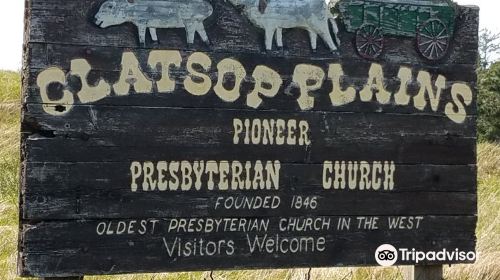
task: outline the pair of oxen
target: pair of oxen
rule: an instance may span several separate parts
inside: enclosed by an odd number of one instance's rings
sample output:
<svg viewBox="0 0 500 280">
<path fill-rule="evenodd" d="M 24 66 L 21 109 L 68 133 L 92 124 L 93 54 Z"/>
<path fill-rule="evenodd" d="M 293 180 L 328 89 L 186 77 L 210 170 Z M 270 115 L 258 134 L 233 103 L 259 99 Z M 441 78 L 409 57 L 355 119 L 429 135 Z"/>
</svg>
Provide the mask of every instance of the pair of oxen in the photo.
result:
<svg viewBox="0 0 500 280">
<path fill-rule="evenodd" d="M 203 22 L 214 12 L 211 4 L 205 0 L 168 0 L 164 1 L 152 0 L 106 0 L 101 6 L 95 17 L 95 23 L 102 28 L 122 24 L 128 22 L 137 26 L 141 44 L 145 44 L 148 29 L 153 41 L 158 41 L 156 29 L 160 28 L 185 28 L 187 36 L 187 43 L 193 45 L 196 32 L 206 44 L 210 44 Z M 311 48 L 316 51 L 317 45 L 317 36 L 321 37 L 331 51 L 335 51 L 340 43 L 337 36 L 338 28 L 335 19 L 324 0 L 224 0 L 231 2 L 234 6 L 241 7 L 244 14 L 252 24 L 265 30 L 265 44 L 267 50 L 271 50 L 274 38 L 278 47 L 283 47 L 282 29 L 299 28 L 309 31 Z M 335 36 L 331 37 L 330 24 Z"/>
</svg>

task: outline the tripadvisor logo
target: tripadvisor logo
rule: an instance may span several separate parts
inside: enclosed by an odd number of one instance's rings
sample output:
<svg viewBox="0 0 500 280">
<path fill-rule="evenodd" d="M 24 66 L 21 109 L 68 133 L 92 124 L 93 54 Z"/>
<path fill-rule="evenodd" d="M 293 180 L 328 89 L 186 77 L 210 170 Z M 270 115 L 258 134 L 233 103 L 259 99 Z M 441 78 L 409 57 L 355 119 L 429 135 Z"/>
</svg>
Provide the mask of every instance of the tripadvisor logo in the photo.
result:
<svg viewBox="0 0 500 280">
<path fill-rule="evenodd" d="M 385 267 L 391 266 L 395 264 L 398 259 L 398 254 L 397 249 L 393 246 L 389 244 L 383 244 L 378 247 L 375 252 L 375 258 L 378 264 Z"/>
<path fill-rule="evenodd" d="M 385 267 L 394 265 L 399 260 L 403 262 L 411 262 L 418 264 L 423 261 L 439 261 L 444 262 L 448 261 L 457 262 L 474 262 L 477 256 L 476 252 L 472 251 L 467 252 L 457 249 L 450 251 L 446 249 L 443 249 L 439 251 L 429 251 L 425 252 L 414 249 L 401 248 L 397 249 L 393 246 L 389 244 L 383 244 L 378 247 L 375 252 L 375 258 L 378 264 Z"/>
</svg>

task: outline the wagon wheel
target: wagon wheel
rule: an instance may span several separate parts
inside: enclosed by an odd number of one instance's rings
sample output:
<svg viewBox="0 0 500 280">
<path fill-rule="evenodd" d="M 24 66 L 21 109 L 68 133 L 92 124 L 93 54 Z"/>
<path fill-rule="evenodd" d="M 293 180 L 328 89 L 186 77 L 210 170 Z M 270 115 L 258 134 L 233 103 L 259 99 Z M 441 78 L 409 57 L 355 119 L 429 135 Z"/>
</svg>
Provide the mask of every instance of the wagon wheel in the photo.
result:
<svg viewBox="0 0 500 280">
<path fill-rule="evenodd" d="M 383 35 L 381 29 L 372 24 L 364 24 L 357 30 L 356 35 L 356 48 L 360 56 L 364 58 L 370 59 L 374 59 L 378 57 L 382 52 L 384 44 Z"/>
<path fill-rule="evenodd" d="M 441 20 L 437 19 L 429 19 L 421 25 L 417 33 L 417 46 L 418 50 L 422 56 L 429 60 L 438 60 L 442 58 L 446 55 L 449 46 L 450 36 L 448 30 L 446 26 Z"/>
</svg>

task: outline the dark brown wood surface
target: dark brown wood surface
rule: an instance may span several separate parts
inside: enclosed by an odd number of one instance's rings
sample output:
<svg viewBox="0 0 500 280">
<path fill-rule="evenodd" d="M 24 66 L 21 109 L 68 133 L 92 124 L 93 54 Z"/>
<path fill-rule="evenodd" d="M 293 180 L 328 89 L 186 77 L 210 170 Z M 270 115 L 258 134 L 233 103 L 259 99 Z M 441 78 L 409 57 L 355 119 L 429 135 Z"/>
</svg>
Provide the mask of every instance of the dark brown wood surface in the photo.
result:
<svg viewBox="0 0 500 280">
<path fill-rule="evenodd" d="M 347 33 L 338 19 L 340 44 L 339 53 L 332 53 L 319 39 L 317 52 L 311 52 L 307 31 L 297 29 L 283 30 L 284 48 L 265 51 L 263 30 L 256 27 L 235 7 L 223 0 L 210 0 L 215 12 L 204 22 L 211 44 L 202 43 L 197 34 L 194 44 L 188 46 L 184 29 L 157 29 L 159 42 L 153 42 L 147 37 L 146 46 L 139 44 L 136 26 L 127 24 L 102 29 L 92 22 L 102 0 L 27 0 L 25 48 L 23 75 L 22 164 L 20 218 L 19 273 L 24 276 L 53 277 L 98 274 L 223 269 L 348 266 L 376 265 L 374 253 L 379 244 L 390 243 L 396 247 L 423 250 L 474 250 L 477 214 L 476 165 L 476 76 L 478 9 L 471 7 L 459 7 L 448 56 L 437 62 L 427 61 L 416 52 L 414 38 L 386 36 L 383 54 L 373 61 L 363 59 L 356 53 L 353 43 L 355 34 Z M 216 161 L 264 162 L 278 160 L 281 164 L 279 190 L 207 190 L 205 174 L 201 190 L 177 191 L 131 191 L 131 162 Z M 74 95 L 82 88 L 82 81 L 70 73 L 72 59 L 85 58 L 92 68 L 87 81 L 93 87 L 100 78 L 112 85 L 119 80 L 123 52 L 134 52 L 147 79 L 158 81 L 162 72 L 147 65 L 150 51 L 159 50 L 179 50 L 183 61 L 180 67 L 171 67 L 171 77 L 177 84 L 172 93 L 159 93 L 156 84 L 148 94 L 111 95 L 96 102 L 84 103 L 77 98 L 73 107 L 65 115 L 52 115 L 45 112 L 36 78 L 49 67 L 56 67 L 66 73 L 67 87 L 51 84 L 51 98 L 57 100 L 64 88 Z M 431 73 L 433 84 L 438 74 L 447 78 L 437 108 L 416 109 L 413 103 L 399 106 L 393 97 L 385 104 L 361 101 L 359 97 L 345 106 L 332 106 L 329 96 L 333 81 L 325 79 L 321 88 L 314 92 L 315 106 L 309 110 L 301 110 L 297 101 L 301 91 L 291 82 L 297 64 L 314 64 L 327 73 L 329 64 L 340 63 L 345 73 L 340 85 L 361 90 L 367 82 L 369 68 L 375 63 L 384 68 L 384 88 L 394 94 L 402 85 L 397 76 L 401 66 L 412 69 L 413 78 L 408 84 L 408 95 L 415 96 L 421 87 L 415 78 L 420 71 Z M 211 88 L 205 96 L 194 96 L 183 87 L 183 80 L 189 76 L 185 60 L 195 52 L 204 52 L 213 62 L 208 73 L 214 87 L 218 78 L 217 63 L 228 57 L 239 61 L 247 71 L 239 98 L 233 102 L 223 102 Z M 323 165 L 325 161 L 364 162 L 391 162 L 396 165 L 392 190 L 323 189 Z M 234 144 L 233 119 L 303 120 L 309 124 L 309 145 L 254 145 Z M 175 219 L 231 219 L 268 221 L 268 230 L 193 232 L 170 232 L 169 223 Z M 250 240 L 261 238 L 311 238 L 326 241 L 325 250 L 290 253 L 250 251 Z M 256 85 L 251 73 L 259 65 L 266 65 L 280 74 L 283 84 L 275 98 L 265 98 L 256 110 L 246 105 L 247 95 Z M 221 197 L 267 197 L 279 197 L 281 204 L 275 209 L 227 209 L 214 207 Z M 465 83 L 473 92 L 472 100 L 459 100 L 467 104 L 463 123 L 454 122 L 445 113 L 445 106 L 452 101 L 451 87 L 457 83 Z M 219 249 L 224 252 L 211 255 L 168 253 L 165 243 L 173 244 L 177 238 L 190 242 L 226 242 Z M 331 219 L 330 229 L 302 231 L 284 230 L 279 227 L 282 218 Z M 119 224 L 139 224 L 143 221 L 148 224 L 157 223 L 156 230 L 118 234 L 112 230 Z M 398 217 L 421 218 L 420 227 L 390 229 L 389 220 Z M 315 199 L 317 207 L 293 207 L 297 197 Z M 357 227 L 358 218 L 379 220 L 377 228 Z M 350 229 L 338 228 L 338 221 L 352 220 Z M 459 263 L 464 261 L 431 261 L 427 264 Z M 234 241 L 234 251 L 228 255 L 228 240 Z M 229 89 L 235 78 L 230 76 L 224 81 Z M 100 225 L 106 225 L 106 231 L 100 236 Z"/>
</svg>

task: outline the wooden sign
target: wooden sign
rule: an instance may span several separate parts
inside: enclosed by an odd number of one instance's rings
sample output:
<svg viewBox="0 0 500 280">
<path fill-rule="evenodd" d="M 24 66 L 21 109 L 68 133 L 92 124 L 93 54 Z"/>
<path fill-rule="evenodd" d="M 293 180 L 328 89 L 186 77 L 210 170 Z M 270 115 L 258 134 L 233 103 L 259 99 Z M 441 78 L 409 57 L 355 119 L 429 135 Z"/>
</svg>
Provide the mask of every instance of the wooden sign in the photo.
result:
<svg viewBox="0 0 500 280">
<path fill-rule="evenodd" d="M 320 0 L 78 0 L 27 0 L 22 135 L 21 221 L 19 251 L 19 273 L 24 276 L 53 277 L 98 274 L 223 269 L 350 266 L 376 265 L 379 260 L 400 264 L 415 264 L 416 253 L 445 250 L 453 255 L 420 260 L 420 264 L 473 263 L 473 258 L 458 252 L 474 252 L 477 214 L 476 175 L 476 79 L 478 8 L 458 6 L 449 0 L 341 0 L 333 7 Z M 398 252 L 377 247 L 390 243 Z"/>
</svg>

